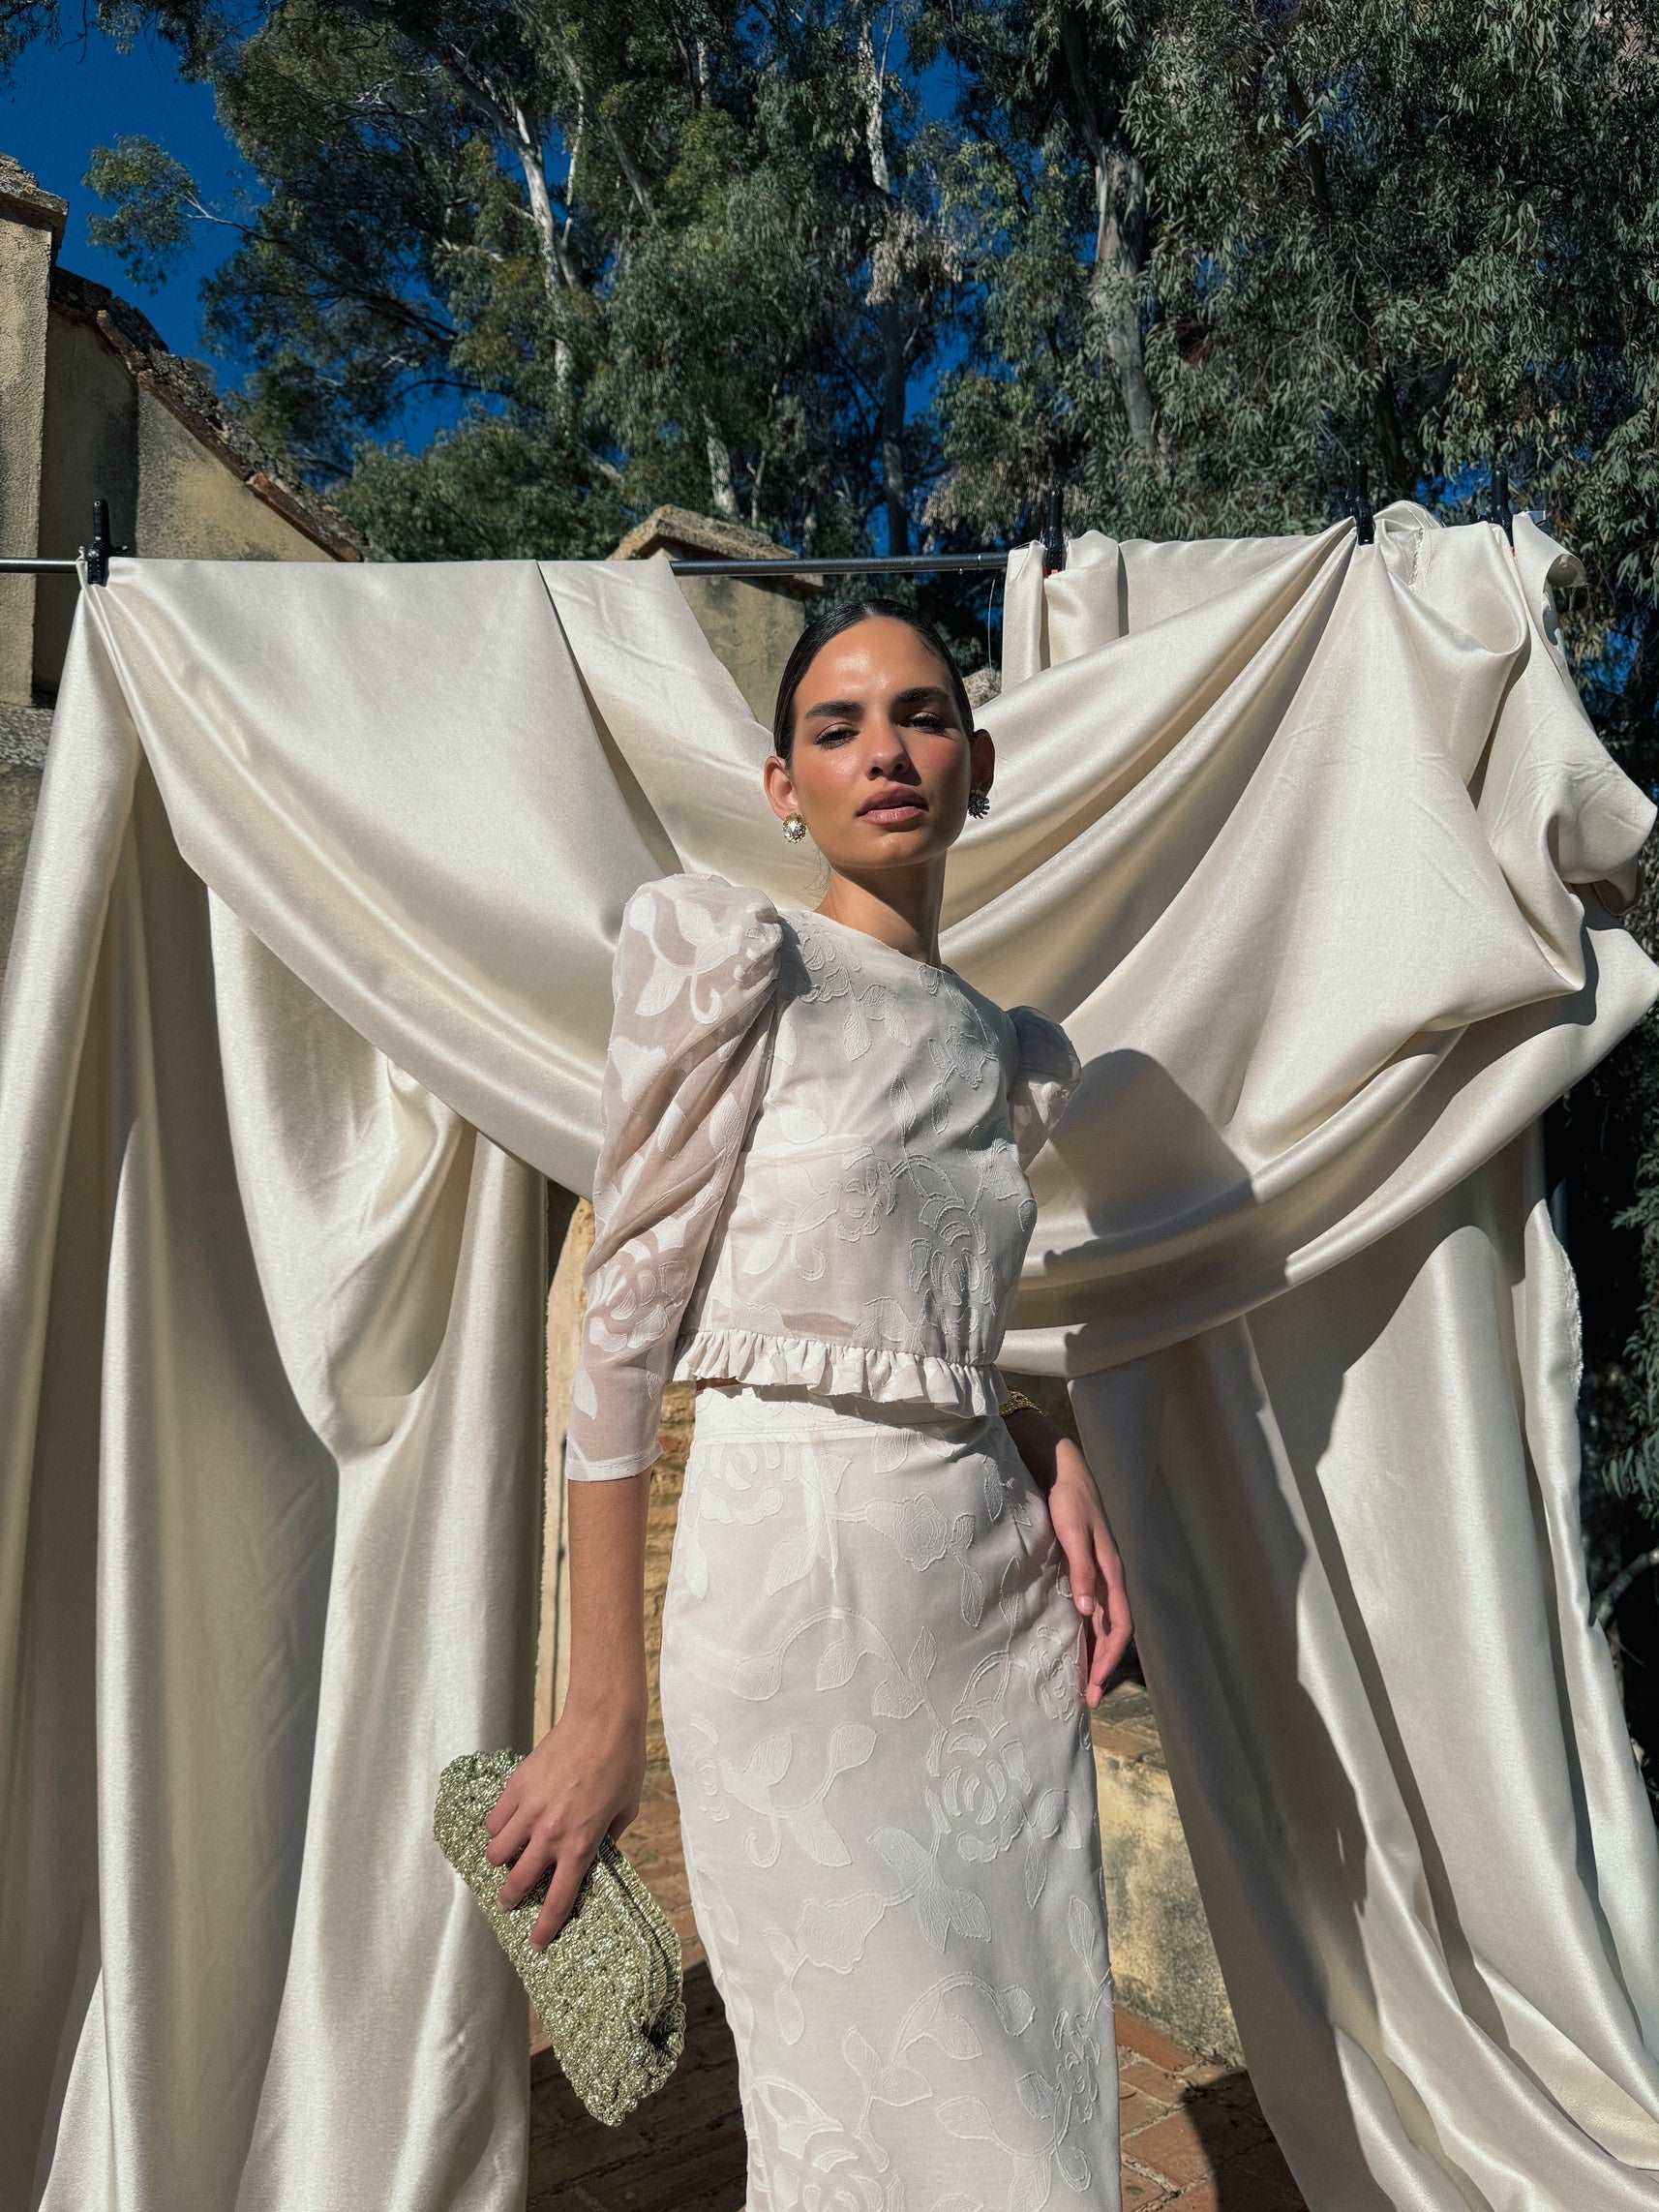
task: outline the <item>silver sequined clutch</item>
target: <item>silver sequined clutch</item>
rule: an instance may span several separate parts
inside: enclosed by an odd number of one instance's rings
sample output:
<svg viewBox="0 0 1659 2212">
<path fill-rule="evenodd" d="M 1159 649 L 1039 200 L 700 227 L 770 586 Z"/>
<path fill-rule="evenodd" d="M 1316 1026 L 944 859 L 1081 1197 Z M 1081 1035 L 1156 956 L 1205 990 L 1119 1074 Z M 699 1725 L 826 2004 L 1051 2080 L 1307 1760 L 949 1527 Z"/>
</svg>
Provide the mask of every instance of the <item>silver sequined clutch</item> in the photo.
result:
<svg viewBox="0 0 1659 2212">
<path fill-rule="evenodd" d="M 442 1770 L 434 1819 L 434 1838 L 486 1915 L 545 2026 L 570 2085 L 593 2116 L 614 2127 L 670 2076 L 683 2051 L 686 2025 L 679 1938 L 645 1883 L 613 1836 L 603 1836 L 563 1925 L 543 1951 L 528 1941 L 550 1887 L 550 1868 L 511 1911 L 502 1911 L 497 1897 L 507 1869 L 485 1857 L 491 1837 L 484 1819 L 522 1754 L 499 1750 L 459 1755 Z"/>
</svg>

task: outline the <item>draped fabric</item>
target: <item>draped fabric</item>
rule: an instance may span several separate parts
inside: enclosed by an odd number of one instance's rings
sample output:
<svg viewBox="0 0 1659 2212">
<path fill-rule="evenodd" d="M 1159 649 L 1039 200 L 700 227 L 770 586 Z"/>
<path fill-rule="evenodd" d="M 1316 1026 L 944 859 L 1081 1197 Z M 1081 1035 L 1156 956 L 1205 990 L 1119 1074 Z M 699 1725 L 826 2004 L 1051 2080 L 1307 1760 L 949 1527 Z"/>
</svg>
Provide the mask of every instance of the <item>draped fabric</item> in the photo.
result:
<svg viewBox="0 0 1659 2212">
<path fill-rule="evenodd" d="M 1086 537 L 1047 585 L 1030 560 L 1009 580 L 1004 680 L 1030 722 L 998 742 L 1021 759 L 1026 727 L 1057 733 L 1056 692 L 1101 703 L 1091 754 L 1096 812 L 1019 892 L 1052 889 L 1071 944 L 1049 988 L 1090 1065 L 1045 1164 L 1042 1288 L 1004 1362 L 1067 1373 L 1080 1434 L 1117 1538 L 1164 1753 L 1255 2092 L 1312 2211 L 1659 2207 L 1659 1851 L 1586 1583 L 1578 1511 L 1578 1293 L 1545 1203 L 1539 1114 L 1655 997 L 1654 969 L 1615 922 L 1654 809 L 1607 758 L 1577 699 L 1555 632 L 1554 592 L 1578 565 L 1537 527 L 1444 529 L 1403 504 L 1379 515 L 1373 552 L 1327 537 L 1191 547 Z"/>
<path fill-rule="evenodd" d="M 822 879 L 760 798 L 768 738 L 704 640 L 666 562 L 287 564 L 116 559 L 76 608 L 0 1013 L 0 2201 L 53 2207 L 518 2207 L 525 2188 L 526 2067 L 520 1992 L 429 1836 L 437 1772 L 457 1751 L 528 1740 L 537 1589 L 546 1183 L 591 1189 L 617 925 L 635 885 L 681 867 L 811 907 Z M 1006 1369 L 1065 1377 L 1119 1543 L 1183 1821 L 1261 2104 L 1315 2210 L 1659 2206 L 1659 1853 L 1587 1595 L 1577 1521 L 1577 1299 L 1542 1199 L 1537 1115 L 1627 1034 L 1659 994 L 1659 975 L 1619 923 L 1656 808 L 1606 755 L 1576 696 L 1554 627 L 1571 556 L 1532 524 L 1449 528 L 1398 501 L 1363 548 L 1345 522 L 1312 536 L 1176 544 L 1081 536 L 1046 581 L 1034 545 L 1010 561 L 993 809 L 967 824 L 949 865 L 941 955 L 980 991 L 1062 1020 L 1085 1062 L 1068 1115 L 1031 1171 L 1040 1213 L 1001 1356 Z"/>
</svg>

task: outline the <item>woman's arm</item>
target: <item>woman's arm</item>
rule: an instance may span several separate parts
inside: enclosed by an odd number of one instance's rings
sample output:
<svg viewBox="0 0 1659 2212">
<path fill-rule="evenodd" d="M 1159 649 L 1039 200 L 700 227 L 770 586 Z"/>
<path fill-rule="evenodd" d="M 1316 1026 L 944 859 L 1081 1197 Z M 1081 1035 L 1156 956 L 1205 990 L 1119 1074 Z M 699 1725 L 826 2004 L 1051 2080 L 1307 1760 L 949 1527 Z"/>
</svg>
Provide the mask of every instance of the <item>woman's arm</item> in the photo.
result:
<svg viewBox="0 0 1659 2212">
<path fill-rule="evenodd" d="M 1065 1439 L 1063 1432 L 1036 1407 L 1027 1405 L 1016 1409 L 1004 1417 L 1004 1423 L 1013 1438 L 1022 1459 L 1041 1490 L 1046 1495 L 1058 1471 L 1057 1444 Z"/>
<path fill-rule="evenodd" d="M 570 1483 L 566 1493 L 570 1555 L 571 1659 L 564 1712 L 620 1708 L 631 1717 L 644 1718 L 648 1703 L 644 1623 L 645 1543 L 651 1472 L 613 1481 Z"/>
<path fill-rule="evenodd" d="M 570 1679 L 559 1718 L 517 1766 L 485 1820 L 491 1835 L 485 1858 L 498 1867 L 513 1860 L 498 1894 L 500 1906 L 511 1911 L 551 1865 L 548 1892 L 528 1939 L 539 1950 L 561 1929 L 603 1833 L 618 1834 L 637 1818 L 644 1788 L 648 1700 L 644 1636 L 644 1554 L 650 1470 L 628 1478 L 567 1483 L 572 1623 Z"/>
<path fill-rule="evenodd" d="M 1066 1557 L 1074 1604 L 1089 1625 L 1091 1649 L 1086 1655 L 1084 1695 L 1091 1709 L 1099 1704 L 1107 1680 L 1120 1663 L 1133 1633 L 1122 1561 L 1108 1527 L 1093 1473 L 1079 1447 L 1037 1408 L 1028 1406 L 1010 1410 L 1004 1422 L 1046 1504 L 1051 1524 Z"/>
<path fill-rule="evenodd" d="M 557 1723 L 511 1772 L 488 1816 L 490 1864 L 510 1867 L 498 1897 L 511 1911 L 549 1871 L 549 1891 L 528 1940 L 541 1949 L 559 1932 L 603 1835 L 618 1836 L 638 1815 L 644 1780 L 647 1694 L 644 1626 L 644 1559 L 648 1498 L 659 1447 L 659 1413 L 677 1334 L 763 1080 L 783 933 L 778 912 L 763 892 L 684 871 L 639 886 L 626 903 L 613 961 L 613 1020 L 600 1094 L 600 1137 L 593 1176 L 594 1241 L 584 1266 L 585 1315 L 564 1441 L 572 1618 L 569 1689 Z"/>
</svg>

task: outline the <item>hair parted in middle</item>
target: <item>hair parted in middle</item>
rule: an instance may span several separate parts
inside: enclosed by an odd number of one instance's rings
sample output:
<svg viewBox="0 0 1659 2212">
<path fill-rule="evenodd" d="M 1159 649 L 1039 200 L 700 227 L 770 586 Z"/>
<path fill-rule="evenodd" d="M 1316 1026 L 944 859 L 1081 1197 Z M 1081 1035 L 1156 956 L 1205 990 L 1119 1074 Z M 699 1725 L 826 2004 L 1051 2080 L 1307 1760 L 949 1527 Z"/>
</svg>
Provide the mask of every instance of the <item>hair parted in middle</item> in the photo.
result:
<svg viewBox="0 0 1659 2212">
<path fill-rule="evenodd" d="M 794 645 L 780 678 L 773 713 L 773 750 L 788 764 L 793 743 L 795 700 L 799 684 L 816 653 L 829 641 L 857 622 L 874 616 L 890 617 L 908 623 L 942 662 L 965 740 L 975 731 L 975 714 L 959 669 L 950 648 L 933 623 L 913 607 L 891 597 L 869 595 L 843 600 L 826 609 L 807 624 Z"/>
</svg>

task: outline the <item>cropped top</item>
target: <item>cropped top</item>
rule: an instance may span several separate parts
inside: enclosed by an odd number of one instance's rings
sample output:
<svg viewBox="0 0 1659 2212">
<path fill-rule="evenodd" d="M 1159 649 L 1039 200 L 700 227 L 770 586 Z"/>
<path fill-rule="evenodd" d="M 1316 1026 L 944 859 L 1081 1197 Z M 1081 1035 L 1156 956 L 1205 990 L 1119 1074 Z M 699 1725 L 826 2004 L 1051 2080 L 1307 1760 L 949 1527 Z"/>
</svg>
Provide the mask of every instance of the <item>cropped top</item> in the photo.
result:
<svg viewBox="0 0 1659 2212">
<path fill-rule="evenodd" d="M 855 927 L 710 874 L 679 872 L 641 884 L 626 902 L 613 962 L 614 1015 L 601 1090 L 593 1244 L 582 1274 L 587 1303 L 565 1447 L 569 1479 L 615 1478 L 645 1470 L 658 1456 L 658 1414 L 666 1382 L 713 1377 L 993 1413 L 1004 1391 L 995 1362 L 1038 1210 L 1025 1171 L 1057 1125 L 1082 1072 L 1066 1030 L 1030 1005 L 1004 1010 L 947 967 L 928 965 Z"/>
</svg>

